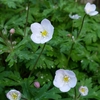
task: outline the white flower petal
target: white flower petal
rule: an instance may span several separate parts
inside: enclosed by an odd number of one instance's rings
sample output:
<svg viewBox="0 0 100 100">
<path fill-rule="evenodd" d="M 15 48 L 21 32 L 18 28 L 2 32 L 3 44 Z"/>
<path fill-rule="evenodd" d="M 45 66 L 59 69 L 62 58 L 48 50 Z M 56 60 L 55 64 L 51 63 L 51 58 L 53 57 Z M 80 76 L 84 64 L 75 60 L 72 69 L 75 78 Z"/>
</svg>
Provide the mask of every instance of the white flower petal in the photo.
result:
<svg viewBox="0 0 100 100">
<path fill-rule="evenodd" d="M 31 23 L 31 29 L 32 33 L 37 35 L 37 34 L 41 33 L 39 32 L 44 30 L 43 29 L 41 25 L 42 24 L 37 23 L 33 23 L 32 25 Z"/>
<path fill-rule="evenodd" d="M 68 92 L 71 88 L 67 85 L 65 84 L 64 86 L 60 88 L 60 91 L 64 92 Z"/>
<path fill-rule="evenodd" d="M 91 7 L 91 11 L 95 11 L 96 10 L 96 6 L 93 4 L 91 4 L 90 9 Z"/>
<path fill-rule="evenodd" d="M 91 5 L 89 2 L 85 5 L 85 9 L 88 9 Z"/>
<path fill-rule="evenodd" d="M 41 38 L 40 40 L 41 36 L 39 35 L 36 36 L 35 34 L 32 34 L 31 37 L 32 41 L 38 44 L 39 43 L 41 42 Z"/>
<path fill-rule="evenodd" d="M 59 88 L 63 86 L 64 83 L 63 78 L 63 73 L 62 75 L 63 71 L 62 69 L 58 70 L 57 69 L 56 73 L 53 83 L 55 86 Z"/>
<path fill-rule="evenodd" d="M 77 79 L 78 78 L 74 77 L 70 79 L 72 80 L 68 82 L 68 85 L 72 88 L 76 86 L 77 82 Z"/>
<path fill-rule="evenodd" d="M 98 11 L 93 11 L 95 12 L 90 12 L 89 15 L 92 16 L 99 14 L 98 13 Z"/>
<path fill-rule="evenodd" d="M 51 40 L 54 30 L 54 28 L 51 23 L 48 19 L 43 19 L 45 20 L 42 20 L 41 24 L 44 30 L 45 29 L 48 33 L 48 38 L 49 36 Z"/>
<path fill-rule="evenodd" d="M 69 17 L 72 19 L 80 19 L 78 18 L 82 17 L 77 14 L 73 15 L 69 14 Z"/>
<path fill-rule="evenodd" d="M 69 70 L 64 70 L 64 73 L 71 77 L 75 77 L 75 73 L 73 71 Z"/>
</svg>

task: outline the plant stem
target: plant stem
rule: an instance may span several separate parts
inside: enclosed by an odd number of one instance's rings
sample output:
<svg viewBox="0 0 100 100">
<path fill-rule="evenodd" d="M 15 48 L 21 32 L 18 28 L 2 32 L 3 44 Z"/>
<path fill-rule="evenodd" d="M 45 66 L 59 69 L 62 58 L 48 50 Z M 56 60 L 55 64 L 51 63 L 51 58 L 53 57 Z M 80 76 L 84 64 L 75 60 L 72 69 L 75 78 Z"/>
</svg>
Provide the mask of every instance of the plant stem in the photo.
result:
<svg viewBox="0 0 100 100">
<path fill-rule="evenodd" d="M 74 41 L 71 46 L 68 58 L 67 63 L 67 68 L 68 66 L 71 55 L 72 49 L 73 49 Z"/>
<path fill-rule="evenodd" d="M 10 34 L 10 40 L 12 49 L 13 49 L 12 40 L 12 34 Z"/>
<path fill-rule="evenodd" d="M 85 14 L 83 18 L 81 26 L 79 32 L 77 34 L 77 38 L 78 38 L 81 32 L 83 25 L 86 14 Z M 72 50 L 75 43 L 74 41 L 71 46 L 70 52 L 68 58 L 67 65 L 67 67 L 71 56 L 71 54 Z"/>
<path fill-rule="evenodd" d="M 28 22 L 29 9 L 29 0 L 28 1 L 28 5 L 26 9 L 26 20 L 25 29 L 24 36 L 27 36 L 26 31 L 27 26 Z"/>
<path fill-rule="evenodd" d="M 81 95 L 80 93 L 77 97 L 77 100 L 79 100 L 79 99 Z"/>
<path fill-rule="evenodd" d="M 36 66 L 42 53 L 45 47 L 46 43 L 43 45 L 43 47 L 35 63 L 32 70 L 31 71 L 29 75 L 30 78 L 33 73 L 34 69 Z"/>
<path fill-rule="evenodd" d="M 83 18 L 81 26 L 79 31 L 77 35 L 77 39 L 78 38 L 82 30 L 83 25 L 85 17 L 86 17 L 86 13 Z"/>
<path fill-rule="evenodd" d="M 77 100 L 76 88 L 74 88 L 75 96 L 74 100 Z"/>
</svg>

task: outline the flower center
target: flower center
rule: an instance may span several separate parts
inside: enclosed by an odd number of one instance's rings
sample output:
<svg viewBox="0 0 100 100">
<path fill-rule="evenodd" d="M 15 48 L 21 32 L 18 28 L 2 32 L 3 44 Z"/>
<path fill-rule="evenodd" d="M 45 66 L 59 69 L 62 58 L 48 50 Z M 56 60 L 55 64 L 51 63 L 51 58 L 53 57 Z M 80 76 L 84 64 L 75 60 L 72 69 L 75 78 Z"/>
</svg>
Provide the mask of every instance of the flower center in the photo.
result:
<svg viewBox="0 0 100 100">
<path fill-rule="evenodd" d="M 80 89 L 82 93 L 85 93 L 85 90 L 86 89 L 82 88 Z"/>
<path fill-rule="evenodd" d="M 44 29 L 41 33 L 42 37 L 43 37 L 47 36 L 48 32 L 45 30 Z"/>
<path fill-rule="evenodd" d="M 18 94 L 16 93 L 12 93 L 12 95 L 11 95 L 13 99 L 13 100 L 17 100 L 18 96 Z"/>
<path fill-rule="evenodd" d="M 89 9 L 87 9 L 87 11 L 89 14 L 91 10 Z"/>
<path fill-rule="evenodd" d="M 63 78 L 63 79 L 65 82 L 69 82 L 70 78 L 69 76 L 65 75 Z"/>
</svg>

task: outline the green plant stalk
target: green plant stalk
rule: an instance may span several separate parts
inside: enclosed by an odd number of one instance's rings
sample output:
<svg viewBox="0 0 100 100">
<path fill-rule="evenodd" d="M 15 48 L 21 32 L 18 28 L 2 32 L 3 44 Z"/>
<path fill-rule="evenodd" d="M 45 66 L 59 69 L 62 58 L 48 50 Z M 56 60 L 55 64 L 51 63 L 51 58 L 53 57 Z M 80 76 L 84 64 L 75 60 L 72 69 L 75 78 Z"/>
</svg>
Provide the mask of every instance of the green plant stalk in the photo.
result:
<svg viewBox="0 0 100 100">
<path fill-rule="evenodd" d="M 86 16 L 86 13 L 83 18 L 81 26 L 79 32 L 77 34 L 77 38 L 78 38 L 82 30 L 83 24 L 84 24 L 84 20 Z M 71 46 L 70 52 L 68 57 L 67 66 L 68 67 L 69 62 L 71 55 L 72 50 L 74 45 L 74 41 Z"/>
<path fill-rule="evenodd" d="M 86 16 L 86 14 L 85 14 L 82 21 L 81 27 L 77 35 L 77 39 L 78 38 L 82 30 L 83 24 L 84 24 L 84 20 Z"/>
<path fill-rule="evenodd" d="M 45 47 L 46 43 L 43 45 L 43 47 L 35 63 L 32 70 L 31 71 L 29 75 L 30 78 L 33 73 L 34 69 L 36 66 L 42 53 Z"/>
<path fill-rule="evenodd" d="M 12 34 L 10 34 L 10 40 L 12 49 L 13 49 L 12 40 Z"/>
<path fill-rule="evenodd" d="M 28 4 L 27 8 L 28 8 L 26 11 L 26 20 L 25 27 L 24 30 L 25 28 L 24 36 L 27 36 L 26 31 L 27 26 L 28 22 L 29 10 L 29 0 L 28 0 Z"/>
<path fill-rule="evenodd" d="M 77 97 L 77 100 L 79 100 L 79 99 L 81 95 L 80 93 Z"/>
<path fill-rule="evenodd" d="M 75 95 L 74 100 L 77 100 L 76 88 L 74 88 L 74 91 Z"/>
<path fill-rule="evenodd" d="M 71 46 L 68 58 L 67 63 L 67 68 L 68 66 L 71 55 L 72 49 L 73 49 L 74 41 Z"/>
</svg>

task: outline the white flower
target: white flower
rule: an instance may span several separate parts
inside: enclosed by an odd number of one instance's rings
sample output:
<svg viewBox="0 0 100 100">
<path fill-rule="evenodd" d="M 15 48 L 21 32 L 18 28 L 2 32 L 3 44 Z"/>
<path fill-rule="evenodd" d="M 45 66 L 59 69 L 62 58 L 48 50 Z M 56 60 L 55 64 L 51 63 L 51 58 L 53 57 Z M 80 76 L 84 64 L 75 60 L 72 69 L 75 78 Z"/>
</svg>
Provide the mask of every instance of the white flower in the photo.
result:
<svg viewBox="0 0 100 100">
<path fill-rule="evenodd" d="M 91 4 L 88 2 L 85 6 L 85 10 L 86 14 L 90 15 L 91 16 L 97 15 L 98 13 L 99 12 L 94 10 L 96 10 L 96 8 L 95 4 Z"/>
<path fill-rule="evenodd" d="M 81 86 L 79 89 L 79 91 L 82 96 L 86 96 L 88 93 L 88 88 L 85 86 Z"/>
<path fill-rule="evenodd" d="M 77 80 L 77 79 L 74 72 L 69 70 L 60 69 L 56 71 L 56 74 L 53 82 L 54 86 L 60 89 L 60 91 L 65 92 L 69 91 L 70 89 L 76 86 Z"/>
<path fill-rule="evenodd" d="M 20 100 L 21 98 L 21 93 L 18 91 L 14 89 L 13 89 L 9 91 L 6 95 L 9 100 Z"/>
<path fill-rule="evenodd" d="M 73 15 L 69 14 L 69 17 L 72 19 L 80 19 L 78 18 L 82 17 L 77 14 Z"/>
<path fill-rule="evenodd" d="M 40 24 L 36 22 L 32 24 L 31 25 L 31 29 L 32 33 L 31 37 L 32 41 L 38 44 L 40 43 L 43 44 L 46 42 L 48 42 L 52 37 L 54 30 L 54 28 L 50 21 L 48 19 L 44 19 L 40 22 L 42 23 Z"/>
</svg>

